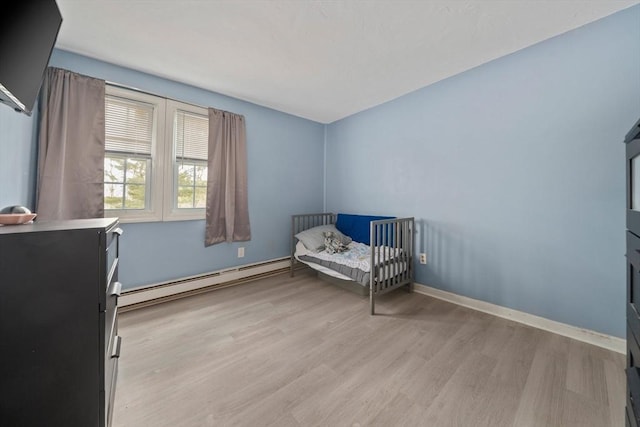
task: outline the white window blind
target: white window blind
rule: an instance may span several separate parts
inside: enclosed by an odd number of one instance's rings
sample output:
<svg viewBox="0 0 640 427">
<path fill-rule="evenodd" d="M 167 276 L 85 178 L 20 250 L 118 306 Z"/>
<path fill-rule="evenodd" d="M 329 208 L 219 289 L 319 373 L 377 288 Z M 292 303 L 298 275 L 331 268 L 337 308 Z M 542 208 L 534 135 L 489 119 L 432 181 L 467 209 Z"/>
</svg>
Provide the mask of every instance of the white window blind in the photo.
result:
<svg viewBox="0 0 640 427">
<path fill-rule="evenodd" d="M 105 150 L 113 152 L 132 153 L 146 155 L 150 155 L 152 151 L 153 131 L 153 105 L 120 98 L 111 96 L 107 96 L 105 100 Z"/>
<path fill-rule="evenodd" d="M 207 160 L 208 152 L 208 118 L 209 117 L 185 111 L 177 110 L 175 117 L 174 136 L 176 155 L 176 160 Z"/>
</svg>

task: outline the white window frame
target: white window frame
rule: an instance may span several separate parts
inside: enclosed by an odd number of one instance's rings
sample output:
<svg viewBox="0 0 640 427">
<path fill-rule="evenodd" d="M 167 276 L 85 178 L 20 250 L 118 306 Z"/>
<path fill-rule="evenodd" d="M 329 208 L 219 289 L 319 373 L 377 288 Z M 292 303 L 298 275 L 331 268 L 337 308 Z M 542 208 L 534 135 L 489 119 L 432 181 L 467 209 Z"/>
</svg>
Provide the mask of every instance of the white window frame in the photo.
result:
<svg viewBox="0 0 640 427">
<path fill-rule="evenodd" d="M 179 110 L 207 116 L 208 112 L 206 108 L 157 96 L 134 90 L 107 84 L 105 91 L 106 95 L 149 104 L 153 106 L 153 131 L 151 155 L 150 191 L 148 196 L 149 204 L 145 209 L 105 209 L 105 217 L 119 217 L 123 223 L 172 221 L 201 220 L 205 218 L 206 208 L 176 208 L 175 198 L 177 190 L 175 172 L 175 142 L 173 138 L 173 130 L 175 113 Z"/>
<path fill-rule="evenodd" d="M 149 205 L 144 209 L 105 209 L 105 216 L 111 216 L 118 217 L 124 222 L 145 222 L 162 221 L 163 174 L 160 165 L 164 165 L 164 152 L 160 148 L 164 140 L 165 127 L 159 125 L 159 117 L 165 117 L 165 99 L 147 94 L 110 85 L 106 85 L 105 92 L 106 95 L 133 101 L 142 102 L 153 106 L 153 123 L 151 157 L 151 172 L 147 178 L 150 179 L 149 188 L 150 193 L 147 198 Z"/>
<path fill-rule="evenodd" d="M 164 209 L 163 216 L 165 221 L 195 220 L 204 219 L 206 208 L 177 208 L 176 204 L 177 198 L 176 159 L 176 145 L 173 139 L 173 128 L 175 121 L 175 114 L 179 111 L 184 111 L 208 117 L 208 112 L 206 108 L 201 107 L 173 100 L 167 99 L 166 108 L 165 135 L 167 135 L 167 144 L 165 144 L 165 158 L 166 158 L 164 174 L 165 178 L 164 205 Z"/>
</svg>

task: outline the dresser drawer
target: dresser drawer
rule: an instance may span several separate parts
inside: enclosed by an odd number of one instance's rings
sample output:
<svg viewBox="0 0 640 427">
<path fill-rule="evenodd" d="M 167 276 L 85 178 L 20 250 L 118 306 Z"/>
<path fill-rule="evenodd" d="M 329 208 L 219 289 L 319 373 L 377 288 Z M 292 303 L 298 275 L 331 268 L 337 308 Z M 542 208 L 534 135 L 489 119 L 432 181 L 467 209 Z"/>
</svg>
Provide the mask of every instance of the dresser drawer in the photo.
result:
<svg viewBox="0 0 640 427">
<path fill-rule="evenodd" d="M 105 380 L 106 382 L 104 390 L 105 408 L 105 415 L 106 420 L 105 425 L 110 427 L 111 423 L 111 417 L 113 410 L 113 405 L 114 401 L 118 370 L 118 366 L 121 346 L 121 337 L 116 335 L 114 337 L 110 355 L 106 362 L 105 369 Z"/>
<path fill-rule="evenodd" d="M 110 290 L 106 300 L 106 307 L 105 311 L 100 312 L 100 323 L 102 327 L 100 354 L 101 365 L 104 366 L 111 357 L 114 338 L 117 334 L 118 330 L 118 311 L 117 300 L 121 287 L 120 282 L 113 282 L 109 288 Z M 101 388 L 104 389 L 106 379 L 101 377 Z"/>
<path fill-rule="evenodd" d="M 640 313 L 638 312 L 639 306 L 637 301 L 640 297 L 640 270 L 632 264 L 628 264 L 627 269 L 627 323 L 636 336 L 640 335 Z"/>
<path fill-rule="evenodd" d="M 627 231 L 626 236 L 627 236 L 627 240 L 626 255 L 629 263 L 634 265 L 640 269 L 640 237 L 629 231 Z"/>
<path fill-rule="evenodd" d="M 100 311 L 104 311 L 108 302 L 107 300 L 113 284 L 118 281 L 119 247 L 119 239 L 122 234 L 122 230 L 117 225 L 106 231 L 105 242 L 105 247 L 101 264 L 101 269 L 102 273 L 100 283 L 99 307 Z"/>
<path fill-rule="evenodd" d="M 122 340 L 116 333 L 112 338 L 108 346 L 109 348 L 108 352 L 105 353 L 104 364 L 104 371 L 105 373 L 103 381 L 101 385 L 101 390 L 110 390 L 112 381 L 111 380 L 114 365 L 115 361 L 119 358 Z"/>
<path fill-rule="evenodd" d="M 121 346 L 122 341 L 121 336 L 115 335 L 110 346 L 110 350 L 109 356 L 105 363 L 105 391 L 110 391 L 112 388 L 112 383 L 113 371 L 120 356 Z"/>
<path fill-rule="evenodd" d="M 117 266 L 119 258 L 119 238 L 123 233 L 122 229 L 118 227 L 115 227 L 107 232 L 106 266 L 107 278 L 107 283 L 113 281 L 113 276 L 117 271 Z"/>
<path fill-rule="evenodd" d="M 627 321 L 635 336 L 640 336 L 640 316 L 639 312 L 640 306 L 640 238 L 631 232 L 627 232 Z"/>
<path fill-rule="evenodd" d="M 626 157 L 627 205 L 626 213 L 627 225 L 627 229 L 639 235 L 640 235 L 640 146 L 640 139 L 633 138 L 626 141 Z"/>
<path fill-rule="evenodd" d="M 113 310 L 105 312 L 105 360 L 109 359 L 113 349 L 114 339 L 117 335 L 118 331 L 118 320 L 117 307 L 114 307 Z"/>
<path fill-rule="evenodd" d="M 106 421 L 105 426 L 111 426 L 112 422 L 112 418 L 116 387 L 118 372 L 118 358 L 113 359 L 113 363 L 111 381 L 110 385 L 108 390 L 105 390 L 105 395 Z"/>
<path fill-rule="evenodd" d="M 113 338 L 117 333 L 117 321 L 118 313 L 117 300 L 120 294 L 121 286 L 120 282 L 114 282 L 110 287 L 110 291 L 108 292 L 106 309 L 104 313 L 105 323 L 105 353 L 110 355 Z"/>
<path fill-rule="evenodd" d="M 640 404 L 640 349 L 636 337 L 633 333 L 630 328 L 627 328 L 627 366 L 626 370 L 627 378 L 627 409 L 629 413 L 631 425 L 637 426 L 639 423 L 637 416 Z"/>
<path fill-rule="evenodd" d="M 109 284 L 106 294 L 105 311 L 112 311 L 118 304 L 118 300 L 121 295 L 122 289 L 122 285 L 119 281 L 114 281 Z"/>
</svg>

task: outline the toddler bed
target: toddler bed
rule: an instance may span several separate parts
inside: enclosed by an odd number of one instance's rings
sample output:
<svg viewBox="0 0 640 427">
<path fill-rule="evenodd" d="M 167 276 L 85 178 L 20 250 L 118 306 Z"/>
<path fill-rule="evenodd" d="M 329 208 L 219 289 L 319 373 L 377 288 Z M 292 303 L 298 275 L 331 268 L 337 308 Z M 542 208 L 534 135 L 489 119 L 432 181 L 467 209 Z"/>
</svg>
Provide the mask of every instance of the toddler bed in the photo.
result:
<svg viewBox="0 0 640 427">
<path fill-rule="evenodd" d="M 413 280 L 413 254 L 414 218 L 401 218 L 327 213 L 292 215 L 290 269 L 293 277 L 295 264 L 301 262 L 318 271 L 320 277 L 344 288 L 370 297 L 370 314 L 375 314 L 375 297 L 405 285 L 410 291 Z"/>
</svg>

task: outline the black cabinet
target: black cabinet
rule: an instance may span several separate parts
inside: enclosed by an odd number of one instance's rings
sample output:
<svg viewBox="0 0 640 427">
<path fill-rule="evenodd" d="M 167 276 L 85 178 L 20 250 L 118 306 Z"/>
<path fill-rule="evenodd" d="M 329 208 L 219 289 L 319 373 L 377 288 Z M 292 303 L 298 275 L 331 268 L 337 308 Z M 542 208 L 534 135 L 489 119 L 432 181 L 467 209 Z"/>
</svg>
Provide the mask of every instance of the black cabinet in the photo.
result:
<svg viewBox="0 0 640 427">
<path fill-rule="evenodd" d="M 640 227 L 640 119 L 625 136 L 626 150 L 626 171 L 627 193 L 626 207 L 627 229 L 627 246 L 626 250 L 627 262 L 627 365 L 626 369 L 627 379 L 627 387 L 626 422 L 627 426 L 639 427 L 640 423 L 640 348 L 638 344 L 640 340 Z"/>
<path fill-rule="evenodd" d="M 121 340 L 117 333 L 117 301 L 121 286 L 118 279 L 119 241 L 121 233 L 117 219 L 99 219 L 43 222 L 0 227 L 0 426 L 30 426 L 101 427 L 110 425 Z"/>
</svg>

